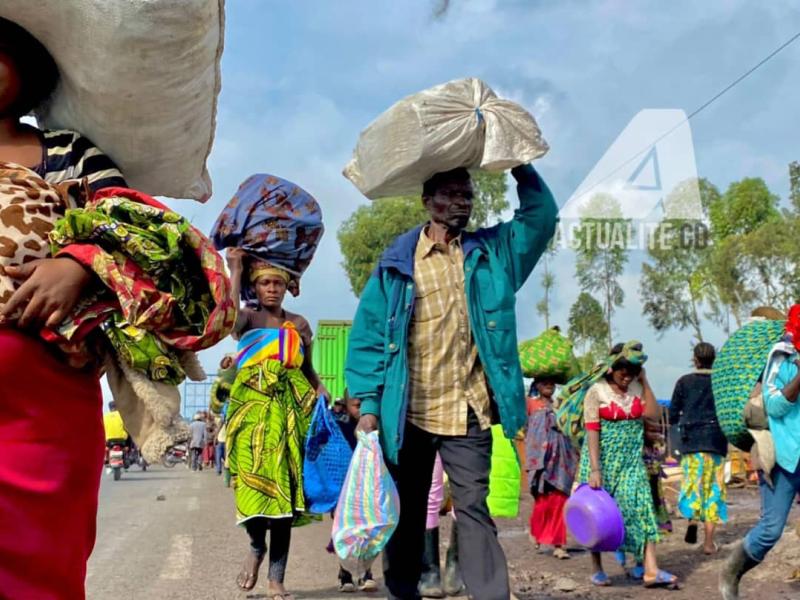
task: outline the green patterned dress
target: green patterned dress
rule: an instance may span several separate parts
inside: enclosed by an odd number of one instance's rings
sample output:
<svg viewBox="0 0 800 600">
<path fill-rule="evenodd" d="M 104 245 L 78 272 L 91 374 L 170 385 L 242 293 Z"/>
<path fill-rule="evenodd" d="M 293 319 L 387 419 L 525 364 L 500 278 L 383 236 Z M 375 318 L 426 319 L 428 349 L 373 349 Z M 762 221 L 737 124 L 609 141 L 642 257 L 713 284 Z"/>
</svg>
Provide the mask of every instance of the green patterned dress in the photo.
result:
<svg viewBox="0 0 800 600">
<path fill-rule="evenodd" d="M 305 511 L 302 469 L 304 444 L 316 395 L 300 368 L 303 362 L 303 346 L 300 336 L 290 322 L 278 329 L 256 329 L 247 332 L 240 340 L 239 369 L 230 393 L 227 432 L 228 458 L 231 475 L 235 477 L 235 493 L 238 524 L 255 517 L 294 518 Z"/>
<path fill-rule="evenodd" d="M 587 428 L 592 423 L 599 423 L 603 487 L 615 500 L 619 506 L 625 525 L 625 538 L 620 550 L 634 555 L 637 561 L 642 561 L 646 543 L 660 540 L 659 527 L 647 472 L 643 458 L 644 434 L 641 401 L 637 397 L 631 406 L 621 407 L 607 405 L 596 409 L 592 418 L 587 414 Z M 584 441 L 578 480 L 582 483 L 588 482 L 591 471 L 588 442 L 588 436 Z M 594 385 L 601 389 L 609 387 L 604 380 Z M 590 401 L 592 389 L 585 400 Z M 613 419 L 606 418 L 613 413 Z"/>
</svg>

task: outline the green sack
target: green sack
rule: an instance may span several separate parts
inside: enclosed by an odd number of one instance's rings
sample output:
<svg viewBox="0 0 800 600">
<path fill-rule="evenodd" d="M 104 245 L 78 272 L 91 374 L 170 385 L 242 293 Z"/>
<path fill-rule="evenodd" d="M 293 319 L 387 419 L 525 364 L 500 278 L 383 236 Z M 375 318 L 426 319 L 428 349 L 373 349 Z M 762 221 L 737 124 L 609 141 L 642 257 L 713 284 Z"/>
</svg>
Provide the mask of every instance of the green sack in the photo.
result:
<svg viewBox="0 0 800 600">
<path fill-rule="evenodd" d="M 744 410 L 751 393 L 759 378 L 764 372 L 769 354 L 775 344 L 781 340 L 785 330 L 785 321 L 764 320 L 748 323 L 734 333 L 723 346 L 715 361 L 712 372 L 712 388 L 718 421 L 729 443 L 747 452 L 753 444 L 753 439 L 746 426 L 744 416 Z"/>
<path fill-rule="evenodd" d="M 550 328 L 535 338 L 521 343 L 519 347 L 519 354 L 523 375 L 528 378 L 543 377 L 551 377 L 556 379 L 556 383 L 563 384 L 579 372 L 579 366 L 573 352 L 573 343 L 561 334 L 557 328 Z"/>
<path fill-rule="evenodd" d="M 491 461 L 489 492 L 487 503 L 490 511 L 490 515 L 494 518 L 517 518 L 519 511 L 521 476 L 521 469 L 519 461 L 519 456 L 512 441 L 505 437 L 502 426 L 496 425 L 491 428 L 493 443 Z"/>
</svg>

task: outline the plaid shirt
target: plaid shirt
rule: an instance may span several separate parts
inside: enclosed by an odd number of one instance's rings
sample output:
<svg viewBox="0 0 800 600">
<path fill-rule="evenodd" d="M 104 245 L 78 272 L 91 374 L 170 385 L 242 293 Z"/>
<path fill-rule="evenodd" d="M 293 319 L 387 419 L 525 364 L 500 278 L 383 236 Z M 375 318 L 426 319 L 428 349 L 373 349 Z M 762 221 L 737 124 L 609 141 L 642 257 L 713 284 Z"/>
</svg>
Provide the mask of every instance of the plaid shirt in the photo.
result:
<svg viewBox="0 0 800 600">
<path fill-rule="evenodd" d="M 466 435 L 468 411 L 470 406 L 478 418 L 481 428 L 485 429 L 491 426 L 491 405 L 488 387 L 471 330 L 464 287 L 464 257 L 460 237 L 447 244 L 432 242 L 423 228 L 416 249 L 414 271 L 414 279 L 416 286 L 416 304 L 410 330 L 408 348 L 410 399 L 407 418 L 414 425 L 432 434 L 452 436 Z"/>
</svg>

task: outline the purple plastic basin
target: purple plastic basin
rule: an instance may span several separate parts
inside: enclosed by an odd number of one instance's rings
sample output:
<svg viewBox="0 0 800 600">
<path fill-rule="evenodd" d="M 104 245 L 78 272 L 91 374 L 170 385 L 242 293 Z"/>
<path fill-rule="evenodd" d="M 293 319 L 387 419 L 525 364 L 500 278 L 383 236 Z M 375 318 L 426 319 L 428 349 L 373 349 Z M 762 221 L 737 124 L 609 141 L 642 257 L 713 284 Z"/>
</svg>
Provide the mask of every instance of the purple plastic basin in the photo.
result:
<svg viewBox="0 0 800 600">
<path fill-rule="evenodd" d="M 625 534 L 624 522 L 618 506 L 613 498 L 604 489 L 593 489 L 587 484 L 581 484 L 572 495 L 565 506 L 565 519 L 568 529 L 577 542 L 595 552 L 612 552 L 617 550 L 622 544 Z"/>
</svg>

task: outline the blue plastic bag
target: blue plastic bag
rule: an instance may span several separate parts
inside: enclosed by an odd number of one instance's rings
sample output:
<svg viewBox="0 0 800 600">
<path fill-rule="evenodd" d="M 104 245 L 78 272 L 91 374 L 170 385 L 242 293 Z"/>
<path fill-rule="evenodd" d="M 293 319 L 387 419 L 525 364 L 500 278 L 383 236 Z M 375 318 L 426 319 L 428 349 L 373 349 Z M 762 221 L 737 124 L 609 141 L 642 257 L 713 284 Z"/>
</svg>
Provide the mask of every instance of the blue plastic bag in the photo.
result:
<svg viewBox="0 0 800 600">
<path fill-rule="evenodd" d="M 353 452 L 329 408 L 325 397 L 319 397 L 306 439 L 303 471 L 304 489 L 308 512 L 322 514 L 330 512 L 335 508 L 346 477 Z"/>
</svg>

